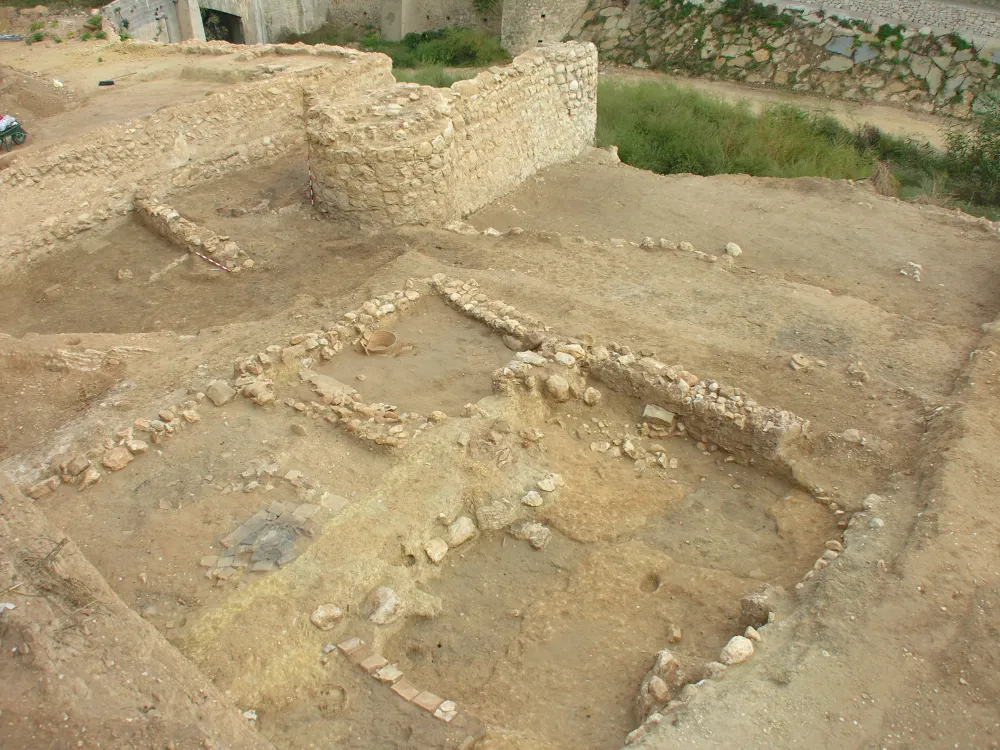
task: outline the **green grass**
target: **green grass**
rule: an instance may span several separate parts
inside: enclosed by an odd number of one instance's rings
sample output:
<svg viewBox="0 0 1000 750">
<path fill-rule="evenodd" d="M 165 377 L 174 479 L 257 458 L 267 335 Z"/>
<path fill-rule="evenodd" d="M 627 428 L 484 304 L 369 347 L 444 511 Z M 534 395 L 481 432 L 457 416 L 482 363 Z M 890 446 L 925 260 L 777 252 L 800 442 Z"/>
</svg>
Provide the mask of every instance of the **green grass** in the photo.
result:
<svg viewBox="0 0 1000 750">
<path fill-rule="evenodd" d="M 503 64 L 510 61 L 510 55 L 503 49 L 497 36 L 484 29 L 474 29 L 458 27 L 450 27 L 444 29 L 408 34 L 399 42 L 388 42 L 380 39 L 377 34 L 372 33 L 361 40 L 361 48 L 370 51 L 383 52 L 392 58 L 394 68 L 417 68 L 431 66 L 456 67 L 485 67 L 495 64 Z"/>
<path fill-rule="evenodd" d="M 730 105 L 675 86 L 650 83 L 631 85 L 603 82 L 599 85 L 597 138 L 599 145 L 617 144 L 620 158 L 631 165 L 660 173 L 692 173 L 702 175 L 733 173 L 775 177 L 817 176 L 835 178 L 861 178 L 870 175 L 875 160 L 855 149 L 847 139 L 830 138 L 830 125 L 823 129 L 820 121 L 790 106 L 771 106 L 758 117 L 745 105 Z"/>
<path fill-rule="evenodd" d="M 599 84 L 597 135 L 598 146 L 617 145 L 620 158 L 628 164 L 663 174 L 689 172 L 701 175 L 733 173 L 775 177 L 819 176 L 834 179 L 869 178 L 877 161 L 887 163 L 898 197 L 960 207 L 968 213 L 1000 218 L 1000 97 L 990 102 L 986 112 L 975 119 L 971 128 L 955 127 L 947 133 L 947 148 L 943 151 L 910 139 L 889 136 L 868 123 L 852 131 L 830 115 L 808 114 L 790 105 L 772 105 L 756 116 L 746 103 L 732 105 L 671 84 L 648 83 L 633 85 L 604 81 Z"/>
<path fill-rule="evenodd" d="M 398 82 L 411 82 L 441 88 L 447 88 L 457 81 L 466 79 L 476 75 L 476 71 L 471 70 L 460 73 L 447 70 L 441 66 L 427 66 L 427 67 L 407 69 L 394 69 L 394 76 Z"/>
</svg>

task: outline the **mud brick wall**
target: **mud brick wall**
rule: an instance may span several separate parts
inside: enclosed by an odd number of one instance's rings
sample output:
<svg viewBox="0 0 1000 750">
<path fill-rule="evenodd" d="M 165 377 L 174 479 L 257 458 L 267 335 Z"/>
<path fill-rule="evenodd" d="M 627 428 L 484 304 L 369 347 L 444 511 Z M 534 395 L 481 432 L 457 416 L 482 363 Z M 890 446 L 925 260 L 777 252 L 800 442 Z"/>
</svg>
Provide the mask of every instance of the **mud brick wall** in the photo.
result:
<svg viewBox="0 0 1000 750">
<path fill-rule="evenodd" d="M 510 66 L 494 68 L 444 90 L 404 83 L 345 104 L 317 98 L 308 113 L 308 138 L 318 206 L 324 211 L 378 225 L 435 222 L 460 217 L 499 197 L 540 169 L 574 156 L 593 143 L 596 120 L 597 55 L 590 44 L 563 44 L 540 48 L 516 57 Z"/>
<path fill-rule="evenodd" d="M 885 25 L 801 10 L 759 7 L 756 16 L 737 16 L 719 0 L 695 4 L 681 0 L 634 2 L 624 8 L 613 0 L 594 0 L 569 33 L 570 37 L 596 43 L 602 57 L 617 63 L 766 86 L 772 86 L 857 101 L 887 102 L 930 113 L 963 117 L 987 108 L 990 94 L 996 90 L 1000 58 L 1000 40 L 970 39 L 946 31 Z"/>
<path fill-rule="evenodd" d="M 10 226 L 14 231 L 0 232 L 0 275 L 43 252 L 57 240 L 90 228 L 107 219 L 130 211 L 136 189 L 142 184 L 146 193 L 162 195 L 276 158 L 303 144 L 306 93 L 321 90 L 327 97 L 347 97 L 391 82 L 391 60 L 384 55 L 360 53 L 335 47 L 304 48 L 293 45 L 270 45 L 253 49 L 249 56 L 300 54 L 314 54 L 326 61 L 324 65 L 270 79 L 237 85 L 202 100 L 166 108 L 149 117 L 124 124 L 104 127 L 72 141 L 23 157 L 11 168 L 0 173 L 0 184 L 5 214 L 0 227 Z M 231 54 L 234 48 L 217 42 L 166 48 L 173 51 L 201 54 Z"/>
</svg>

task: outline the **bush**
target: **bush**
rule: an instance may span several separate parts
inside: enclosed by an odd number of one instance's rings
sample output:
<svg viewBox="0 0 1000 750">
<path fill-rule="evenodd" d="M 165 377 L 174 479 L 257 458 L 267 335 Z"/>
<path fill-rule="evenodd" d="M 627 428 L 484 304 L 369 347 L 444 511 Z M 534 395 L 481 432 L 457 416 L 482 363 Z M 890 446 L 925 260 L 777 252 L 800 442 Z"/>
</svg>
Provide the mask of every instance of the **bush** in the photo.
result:
<svg viewBox="0 0 1000 750">
<path fill-rule="evenodd" d="M 30 32 L 36 32 L 44 28 L 44 23 L 40 21 L 35 21 L 30 24 L 29 29 Z"/>
<path fill-rule="evenodd" d="M 987 100 L 986 110 L 978 116 L 973 130 L 966 130 L 959 125 L 951 128 L 947 134 L 947 167 L 953 190 L 960 199 L 983 205 L 1000 205 L 1000 98 L 995 94 L 990 94 Z"/>
<path fill-rule="evenodd" d="M 100 29 L 102 26 L 103 18 L 101 14 L 98 13 L 93 15 L 89 16 L 85 22 L 85 25 L 93 27 Z"/>
<path fill-rule="evenodd" d="M 450 27 L 445 29 L 407 34 L 400 42 L 385 42 L 374 33 L 365 37 L 361 43 L 362 48 L 385 53 L 392 58 L 394 67 L 409 68 L 432 66 L 461 67 L 483 67 L 498 63 L 508 62 L 510 57 L 500 44 L 499 38 L 486 30 L 457 27 Z"/>
<path fill-rule="evenodd" d="M 94 35 L 94 38 L 102 40 L 106 38 L 106 32 L 102 30 L 101 30 L 94 32 L 93 37 Z"/>
<path fill-rule="evenodd" d="M 660 173 L 692 173 L 702 175 L 733 173 L 778 177 L 817 176 L 835 178 L 863 178 L 871 173 L 875 160 L 855 149 L 850 134 L 832 118 L 812 117 L 790 106 L 772 106 L 756 117 L 746 104 L 734 105 L 711 99 L 691 90 L 652 83 L 629 85 L 603 82 L 599 84 L 597 138 L 599 145 L 618 145 L 620 159 L 631 165 Z"/>
<path fill-rule="evenodd" d="M 457 81 L 472 77 L 475 73 L 459 74 L 448 71 L 440 66 L 430 66 L 422 68 L 394 70 L 394 76 L 398 82 L 412 82 L 439 88 L 447 88 Z"/>
<path fill-rule="evenodd" d="M 322 44 L 344 46 L 357 42 L 362 36 L 360 27 L 351 26 L 343 26 L 333 23 L 327 23 L 313 31 L 300 34 L 286 32 L 279 36 L 279 41 L 285 43 L 296 43 L 300 42 L 311 45 Z"/>
<path fill-rule="evenodd" d="M 81 41 L 89 41 L 92 37 L 91 32 L 86 30 L 81 33 L 80 38 Z"/>
<path fill-rule="evenodd" d="M 44 37 L 44 33 L 41 31 L 36 31 L 25 38 L 25 43 L 30 46 L 31 44 L 43 41 Z"/>
</svg>

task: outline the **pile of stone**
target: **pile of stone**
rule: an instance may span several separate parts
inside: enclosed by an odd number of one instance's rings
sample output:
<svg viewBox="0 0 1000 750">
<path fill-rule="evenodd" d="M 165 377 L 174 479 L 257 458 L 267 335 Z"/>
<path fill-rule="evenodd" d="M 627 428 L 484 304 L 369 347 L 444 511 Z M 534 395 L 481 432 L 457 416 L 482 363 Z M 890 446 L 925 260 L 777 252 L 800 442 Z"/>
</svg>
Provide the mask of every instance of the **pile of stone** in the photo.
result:
<svg viewBox="0 0 1000 750">
<path fill-rule="evenodd" d="M 444 699 L 428 691 L 416 688 L 404 675 L 400 669 L 358 637 L 351 637 L 336 645 L 337 650 L 373 678 L 390 687 L 393 692 L 404 700 L 417 706 L 442 721 L 449 723 L 458 715 L 458 707 L 454 701 Z"/>
<path fill-rule="evenodd" d="M 60 484 L 75 485 L 82 491 L 100 482 L 102 475 L 98 465 L 111 472 L 121 471 L 137 457 L 145 455 L 149 452 L 149 444 L 159 444 L 189 425 L 199 423 L 202 419 L 196 408 L 205 397 L 200 392 L 195 398 L 160 411 L 155 419 L 138 418 L 129 426 L 123 426 L 116 429 L 112 438 L 105 439 L 101 447 L 90 451 L 71 454 L 59 454 L 50 460 L 50 476 L 24 489 L 24 493 L 33 499 L 41 499 L 58 488 Z M 136 432 L 145 433 L 145 440 L 135 437 Z"/>
</svg>

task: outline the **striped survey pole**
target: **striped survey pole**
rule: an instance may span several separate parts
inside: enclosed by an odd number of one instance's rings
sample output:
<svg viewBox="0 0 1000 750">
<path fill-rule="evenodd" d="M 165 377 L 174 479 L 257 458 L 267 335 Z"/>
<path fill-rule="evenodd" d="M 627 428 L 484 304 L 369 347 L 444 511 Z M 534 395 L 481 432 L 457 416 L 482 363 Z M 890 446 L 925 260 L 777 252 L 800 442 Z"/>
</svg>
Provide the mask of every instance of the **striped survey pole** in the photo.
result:
<svg viewBox="0 0 1000 750">
<path fill-rule="evenodd" d="M 196 255 L 213 265 L 228 273 L 231 273 L 231 270 L 225 266 L 206 256 L 196 251 L 191 251 Z"/>
<path fill-rule="evenodd" d="M 308 195 L 312 206 L 315 207 L 315 202 L 316 202 L 314 185 L 313 180 L 313 175 L 311 169 L 311 149 L 310 150 L 307 145 L 307 160 L 308 182 Z"/>
</svg>

